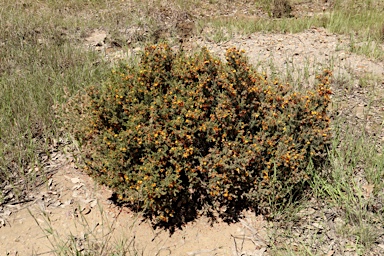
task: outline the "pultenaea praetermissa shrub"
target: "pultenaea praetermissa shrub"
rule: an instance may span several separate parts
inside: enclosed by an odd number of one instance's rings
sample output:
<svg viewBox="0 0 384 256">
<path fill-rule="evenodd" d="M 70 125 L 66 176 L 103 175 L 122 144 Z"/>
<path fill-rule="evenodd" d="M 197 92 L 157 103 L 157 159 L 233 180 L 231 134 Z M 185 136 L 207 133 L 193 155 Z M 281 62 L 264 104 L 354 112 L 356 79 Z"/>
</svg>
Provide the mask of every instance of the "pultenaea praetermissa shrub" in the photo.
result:
<svg viewBox="0 0 384 256">
<path fill-rule="evenodd" d="M 255 72 L 243 53 L 234 48 L 227 50 L 225 63 L 204 49 L 192 56 L 172 51 L 167 44 L 146 47 L 138 65 L 125 67 L 113 72 L 109 80 L 98 87 L 92 86 L 81 96 L 68 113 L 77 118 L 71 130 L 81 142 L 87 171 L 100 182 L 109 186 L 114 190 L 119 201 L 141 210 L 157 225 L 179 225 L 203 213 L 209 216 L 219 216 L 229 221 L 236 219 L 240 211 L 250 206 L 267 212 L 272 201 L 284 203 L 289 197 L 293 189 L 300 189 L 299 185 L 311 178 L 305 170 L 310 160 L 316 168 L 326 160 L 327 147 L 330 142 L 329 118 L 326 110 L 330 100 L 329 80 L 331 73 L 327 70 L 319 77 L 319 83 L 313 91 L 297 92 L 288 84 L 281 84 Z"/>
</svg>

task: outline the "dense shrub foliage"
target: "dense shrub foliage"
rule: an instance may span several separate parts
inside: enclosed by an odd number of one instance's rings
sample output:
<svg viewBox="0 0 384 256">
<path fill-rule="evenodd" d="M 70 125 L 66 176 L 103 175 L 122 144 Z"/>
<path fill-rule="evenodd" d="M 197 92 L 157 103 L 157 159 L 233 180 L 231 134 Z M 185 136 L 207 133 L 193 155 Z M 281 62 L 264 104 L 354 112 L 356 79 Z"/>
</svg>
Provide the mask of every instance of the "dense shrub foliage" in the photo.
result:
<svg viewBox="0 0 384 256">
<path fill-rule="evenodd" d="M 192 56 L 172 51 L 169 46 L 162 44 L 146 48 L 138 65 L 125 67 L 113 72 L 110 79 L 101 86 L 92 86 L 72 104 L 67 116 L 77 116 L 71 127 L 76 138 L 81 141 L 87 171 L 100 182 L 113 188 L 119 201 L 143 211 L 156 225 L 179 225 L 200 215 L 219 216 L 227 220 L 235 220 L 241 210 L 250 207 L 267 212 L 272 204 L 283 203 L 290 198 L 293 189 L 298 190 L 310 177 L 306 170 L 310 160 L 316 168 L 325 161 L 330 138 L 329 119 L 325 110 L 330 102 L 329 71 L 325 71 L 315 89 L 304 93 L 294 91 L 290 85 L 268 80 L 266 76 L 260 75 L 253 70 L 243 53 L 233 48 L 226 52 L 226 63 L 214 57 L 205 49 Z"/>
</svg>

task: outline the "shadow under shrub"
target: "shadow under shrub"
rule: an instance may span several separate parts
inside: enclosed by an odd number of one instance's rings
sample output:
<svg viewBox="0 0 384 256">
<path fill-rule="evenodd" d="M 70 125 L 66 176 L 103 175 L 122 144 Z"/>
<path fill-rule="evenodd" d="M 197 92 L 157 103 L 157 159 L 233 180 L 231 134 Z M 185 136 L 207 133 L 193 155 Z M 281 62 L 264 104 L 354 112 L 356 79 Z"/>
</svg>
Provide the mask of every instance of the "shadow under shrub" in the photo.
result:
<svg viewBox="0 0 384 256">
<path fill-rule="evenodd" d="M 113 72 L 109 80 L 99 86 L 93 86 L 68 104 L 66 116 L 67 126 L 81 143 L 85 162 L 85 168 L 91 176 L 114 190 L 118 202 L 144 212 L 154 225 L 174 229 L 202 214 L 213 218 L 219 217 L 227 221 L 236 221 L 242 209 L 253 208 L 268 214 L 276 204 L 283 205 L 289 199 L 293 189 L 303 189 L 299 186 L 311 178 L 306 169 L 310 160 L 316 168 L 326 160 L 327 147 L 330 141 L 329 119 L 325 110 L 330 101 L 329 70 L 320 77 L 316 89 L 302 93 L 294 91 L 290 85 L 268 80 L 266 76 L 258 75 L 249 64 L 243 53 L 233 48 L 227 51 L 225 63 L 214 57 L 205 49 L 192 56 L 187 56 L 182 52 L 173 52 L 167 44 L 146 47 L 138 65 L 129 66 Z"/>
</svg>

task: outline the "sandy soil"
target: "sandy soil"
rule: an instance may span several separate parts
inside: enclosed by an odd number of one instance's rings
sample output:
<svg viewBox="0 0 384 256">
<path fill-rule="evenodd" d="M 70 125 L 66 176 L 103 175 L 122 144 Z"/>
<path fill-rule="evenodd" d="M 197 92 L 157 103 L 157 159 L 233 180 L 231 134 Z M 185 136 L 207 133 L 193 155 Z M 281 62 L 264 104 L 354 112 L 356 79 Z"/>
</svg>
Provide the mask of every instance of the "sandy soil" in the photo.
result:
<svg viewBox="0 0 384 256">
<path fill-rule="evenodd" d="M 116 243 L 125 241 L 132 244 L 128 247 L 132 253 L 136 251 L 145 255 L 234 255 L 248 252 L 254 255 L 261 255 L 267 249 L 262 237 L 266 237 L 265 226 L 262 216 L 255 216 L 251 213 L 245 213 L 245 218 L 239 223 L 232 225 L 221 223 L 210 226 L 207 219 L 202 218 L 194 223 L 189 224 L 182 230 L 178 230 L 170 237 L 168 232 L 163 230 L 153 230 L 152 226 L 141 218 L 140 214 L 135 214 L 124 208 L 116 207 L 109 199 L 113 192 L 103 186 L 96 185 L 92 179 L 76 168 L 72 158 L 59 153 L 55 160 L 58 170 L 49 181 L 47 185 L 41 187 L 35 201 L 26 205 L 14 207 L 8 206 L 10 212 L 12 212 L 6 220 L 5 225 L 0 230 L 0 246 L 7 255 L 53 255 L 51 241 L 55 244 L 64 244 L 71 235 L 79 249 L 86 248 L 89 243 L 94 243 L 94 247 L 101 247 L 104 242 L 110 239 Z M 258 241 L 252 234 L 256 232 L 261 236 Z M 260 254 L 255 254 L 256 250 Z"/>
</svg>

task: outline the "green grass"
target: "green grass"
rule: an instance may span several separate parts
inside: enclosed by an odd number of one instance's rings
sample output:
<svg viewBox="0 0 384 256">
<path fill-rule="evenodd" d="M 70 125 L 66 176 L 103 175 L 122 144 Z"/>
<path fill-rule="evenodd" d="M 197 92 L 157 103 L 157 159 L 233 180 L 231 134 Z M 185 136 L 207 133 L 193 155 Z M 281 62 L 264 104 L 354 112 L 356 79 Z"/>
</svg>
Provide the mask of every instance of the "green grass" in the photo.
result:
<svg viewBox="0 0 384 256">
<path fill-rule="evenodd" d="M 329 252 L 320 247 L 329 243 L 328 237 L 332 237 L 333 241 L 338 241 L 338 246 L 333 248 L 335 255 L 343 255 L 347 249 L 353 251 L 358 255 L 368 255 L 383 234 L 382 223 L 384 222 L 383 215 L 383 208 L 381 203 L 384 199 L 383 190 L 384 186 L 382 182 L 384 174 L 384 156 L 379 150 L 375 140 L 368 135 L 357 131 L 344 125 L 344 119 L 336 119 L 333 127 L 335 136 L 333 148 L 329 153 L 330 165 L 326 170 L 324 175 L 317 175 L 311 185 L 313 193 L 312 201 L 303 200 L 297 208 L 286 210 L 275 227 L 271 228 L 271 255 L 324 255 Z M 306 217 L 299 213 L 301 209 L 305 214 L 312 206 L 317 209 L 315 213 Z M 324 227 L 319 229 L 312 227 L 313 223 L 318 223 Z M 341 222 L 333 222 L 327 218 L 340 218 Z"/>
<path fill-rule="evenodd" d="M 314 183 L 314 190 L 318 197 L 323 199 L 329 204 L 342 210 L 346 224 L 339 231 L 341 236 L 351 237 L 356 240 L 357 245 L 367 250 L 376 242 L 380 232 L 377 223 L 383 223 L 382 211 L 380 203 L 384 198 L 381 192 L 384 186 L 382 182 L 384 174 L 384 156 L 378 151 L 374 141 L 370 139 L 364 134 L 356 134 L 350 133 L 354 135 L 346 135 L 342 142 L 335 140 L 334 150 L 330 153 L 331 165 L 329 176 L 326 178 L 318 178 Z"/>
<path fill-rule="evenodd" d="M 71 29 L 65 32 L 63 26 L 74 26 L 62 15 L 52 16 L 48 10 L 40 10 L 35 2 L 19 4 L 2 1 L 0 12 L 2 18 L 0 22 L 0 38 L 4 39 L 0 49 L 1 66 L 0 71 L 0 114 L 1 118 L 0 129 L 0 183 L 18 183 L 22 178 L 25 182 L 22 187 L 26 193 L 29 187 L 35 184 L 27 184 L 36 177 L 42 177 L 42 173 L 32 173 L 28 171 L 37 160 L 36 156 L 40 153 L 48 150 L 49 141 L 58 136 L 61 127 L 56 120 L 52 106 L 63 102 L 65 98 L 86 85 L 99 81 L 108 70 L 108 66 L 94 53 L 90 51 L 85 51 L 74 44 L 66 33 L 72 33 Z"/>
</svg>

